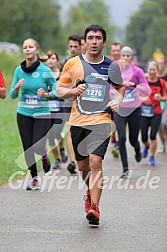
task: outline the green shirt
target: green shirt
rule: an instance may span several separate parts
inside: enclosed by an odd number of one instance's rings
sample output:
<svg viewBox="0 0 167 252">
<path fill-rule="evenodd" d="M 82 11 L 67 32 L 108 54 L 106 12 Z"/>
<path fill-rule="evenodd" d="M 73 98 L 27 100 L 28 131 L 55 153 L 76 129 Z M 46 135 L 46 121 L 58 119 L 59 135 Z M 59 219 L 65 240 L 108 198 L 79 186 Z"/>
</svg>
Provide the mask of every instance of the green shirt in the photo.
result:
<svg viewBox="0 0 167 252">
<path fill-rule="evenodd" d="M 34 72 L 30 73 L 27 73 L 22 70 L 21 66 L 19 66 L 15 69 L 14 76 L 10 90 L 10 94 L 11 98 L 16 99 L 19 95 L 20 92 L 21 94 L 20 101 L 18 105 L 18 109 L 17 112 L 23 115 L 33 117 L 47 115 L 51 114 L 50 113 L 49 105 L 48 103 L 48 99 L 46 98 L 40 98 L 37 94 L 37 92 L 39 88 L 43 88 L 45 92 L 48 92 L 48 88 L 52 94 L 52 96 L 53 100 L 56 96 L 56 89 L 57 85 L 56 80 L 54 77 L 53 73 L 50 68 L 41 63 L 40 64 Z M 15 92 L 14 89 L 15 86 L 20 79 L 24 79 L 24 82 L 23 86 L 19 89 L 19 92 Z"/>
</svg>

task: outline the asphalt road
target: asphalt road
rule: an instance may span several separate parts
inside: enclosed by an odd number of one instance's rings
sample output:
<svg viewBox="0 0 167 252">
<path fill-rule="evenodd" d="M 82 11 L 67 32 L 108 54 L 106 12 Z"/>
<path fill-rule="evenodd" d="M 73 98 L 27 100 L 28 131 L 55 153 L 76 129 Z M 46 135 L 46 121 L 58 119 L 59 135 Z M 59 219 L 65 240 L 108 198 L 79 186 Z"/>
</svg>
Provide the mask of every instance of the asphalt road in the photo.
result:
<svg viewBox="0 0 167 252">
<path fill-rule="evenodd" d="M 92 228 L 88 225 L 83 208 L 83 196 L 85 193 L 85 187 L 83 187 L 79 176 L 70 176 L 65 165 L 58 171 L 54 172 L 49 180 L 45 184 L 42 178 L 42 190 L 36 191 L 27 191 L 22 188 L 26 186 L 26 177 L 22 181 L 0 187 L 0 252 L 39 252 L 67 252 L 65 251 L 74 252 L 140 252 L 167 252 L 167 246 L 167 154 L 157 154 L 155 167 L 148 166 L 147 159 L 143 159 L 140 163 L 135 163 L 134 154 L 132 147 L 128 147 L 129 160 L 131 172 L 131 176 L 129 180 L 121 180 L 117 178 L 121 173 L 121 166 L 120 159 L 114 159 L 111 154 L 111 146 L 109 146 L 105 159 L 103 162 L 105 181 L 100 206 L 100 226 L 97 228 Z M 40 176 L 45 175 L 41 171 Z M 15 189 L 11 189 L 12 184 Z"/>
</svg>

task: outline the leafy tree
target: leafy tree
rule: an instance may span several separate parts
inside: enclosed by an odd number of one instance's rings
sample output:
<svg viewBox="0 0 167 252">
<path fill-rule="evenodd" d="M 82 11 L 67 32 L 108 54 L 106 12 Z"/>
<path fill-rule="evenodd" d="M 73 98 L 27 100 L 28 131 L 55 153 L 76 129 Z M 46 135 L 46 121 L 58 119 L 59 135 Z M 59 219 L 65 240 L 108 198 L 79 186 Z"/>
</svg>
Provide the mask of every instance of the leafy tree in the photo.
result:
<svg viewBox="0 0 167 252">
<path fill-rule="evenodd" d="M 106 30 L 107 34 L 108 43 L 112 43 L 111 42 L 113 35 L 113 28 L 110 24 L 109 18 L 110 14 L 108 9 L 103 0 L 93 0 L 95 1 L 90 0 L 86 0 L 84 1 L 80 0 L 76 5 L 72 6 L 68 13 L 68 20 L 65 26 L 66 41 L 69 34 L 76 34 L 83 35 L 85 29 L 88 25 L 93 24 L 98 24 L 102 26 Z"/>
<path fill-rule="evenodd" d="M 165 35 L 166 19 L 167 11 L 166 0 L 158 0 L 160 1 L 152 0 L 145 0 L 141 7 L 139 11 L 133 14 L 130 19 L 129 25 L 127 26 L 126 33 L 126 38 L 125 42 L 130 46 L 137 49 L 141 54 L 143 56 L 146 58 L 150 58 L 152 54 L 156 47 L 161 47 L 162 51 L 166 52 L 167 37 Z"/>
<path fill-rule="evenodd" d="M 19 0 L 12 0 L 8 1 L 4 0 L 0 0 L 0 40 L 5 41 L 21 44 L 26 38 L 31 37 L 39 41 L 40 45 L 42 49 L 46 50 L 51 47 L 58 48 L 62 49 L 62 42 L 60 38 L 61 30 L 61 24 L 59 18 L 60 6 L 51 0 L 31 0 L 27 1 Z"/>
<path fill-rule="evenodd" d="M 166 34 L 167 28 L 167 16 L 159 16 L 161 17 L 156 17 L 148 28 L 146 32 L 147 41 L 144 43 L 142 47 L 143 55 L 145 55 L 146 58 L 151 58 L 152 56 L 152 54 L 156 47 L 162 48 L 161 49 L 166 56 L 167 56 L 167 38 Z"/>
</svg>

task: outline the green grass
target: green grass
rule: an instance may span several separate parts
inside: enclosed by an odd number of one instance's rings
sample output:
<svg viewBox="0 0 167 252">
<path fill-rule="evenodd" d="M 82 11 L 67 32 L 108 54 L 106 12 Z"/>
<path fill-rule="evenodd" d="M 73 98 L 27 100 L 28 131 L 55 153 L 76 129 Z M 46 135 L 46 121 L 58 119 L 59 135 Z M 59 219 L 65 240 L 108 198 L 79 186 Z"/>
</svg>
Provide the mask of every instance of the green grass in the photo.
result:
<svg viewBox="0 0 167 252">
<path fill-rule="evenodd" d="M 20 152 L 21 153 L 22 149 L 20 140 L 16 123 L 16 119 L 17 101 L 15 100 L 10 99 L 9 95 L 9 91 L 7 97 L 5 100 L 0 100 L 0 113 L 1 117 L 0 124 L 0 173 L 0 185 L 7 182 L 8 179 L 13 172 L 20 169 L 16 166 L 15 160 Z"/>
<path fill-rule="evenodd" d="M 19 65 L 23 60 L 22 56 L 10 55 L 4 53 L 0 53 L 0 68 L 3 73 L 7 87 L 7 96 L 4 100 L 0 98 L 0 185 L 6 184 L 8 182 L 9 178 L 14 172 L 18 171 L 22 171 L 26 173 L 26 171 L 21 169 L 17 164 L 15 160 L 16 160 L 19 155 L 23 152 L 22 144 L 20 138 L 17 126 L 16 117 L 17 110 L 17 106 L 19 99 L 10 99 L 9 91 L 13 77 L 15 67 Z M 41 170 L 41 162 L 40 160 L 37 162 L 38 170 Z M 51 162 L 53 161 L 53 156 L 50 154 Z M 22 176 L 18 175 L 15 179 L 17 179 Z M 64 131 L 65 133 L 67 129 L 65 127 Z M 66 144 L 66 138 L 65 141 Z"/>
<path fill-rule="evenodd" d="M 5 80 L 6 85 L 7 83 L 7 96 L 5 100 L 0 99 L 0 185 L 7 183 L 10 176 L 16 171 L 21 170 L 18 166 L 15 161 L 18 155 L 22 153 L 22 146 L 19 135 L 16 120 L 16 115 L 18 99 L 14 100 L 9 97 L 9 91 L 12 80 L 15 67 L 19 64 L 22 60 L 21 56 L 12 55 L 8 55 L 4 53 L 0 53 L 0 69 L 2 70 Z"/>
</svg>

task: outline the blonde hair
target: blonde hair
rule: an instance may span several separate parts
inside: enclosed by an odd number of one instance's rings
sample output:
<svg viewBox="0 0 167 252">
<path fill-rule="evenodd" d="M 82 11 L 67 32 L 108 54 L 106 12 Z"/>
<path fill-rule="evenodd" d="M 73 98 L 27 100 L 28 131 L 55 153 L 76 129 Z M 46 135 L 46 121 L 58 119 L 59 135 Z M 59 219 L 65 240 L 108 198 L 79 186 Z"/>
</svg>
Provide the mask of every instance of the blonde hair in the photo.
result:
<svg viewBox="0 0 167 252">
<path fill-rule="evenodd" d="M 53 55 L 55 55 L 57 59 L 58 62 L 59 60 L 58 54 L 52 49 L 49 49 L 47 53 L 48 58 L 49 58 Z"/>
<path fill-rule="evenodd" d="M 23 45 L 24 43 L 24 42 L 28 40 L 32 40 L 34 43 L 37 49 L 39 50 L 39 45 L 38 41 L 32 38 L 28 38 L 24 40 Z"/>
<path fill-rule="evenodd" d="M 149 61 L 147 64 L 147 69 L 150 65 L 154 65 L 158 70 L 158 65 L 156 61 Z"/>
</svg>

